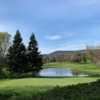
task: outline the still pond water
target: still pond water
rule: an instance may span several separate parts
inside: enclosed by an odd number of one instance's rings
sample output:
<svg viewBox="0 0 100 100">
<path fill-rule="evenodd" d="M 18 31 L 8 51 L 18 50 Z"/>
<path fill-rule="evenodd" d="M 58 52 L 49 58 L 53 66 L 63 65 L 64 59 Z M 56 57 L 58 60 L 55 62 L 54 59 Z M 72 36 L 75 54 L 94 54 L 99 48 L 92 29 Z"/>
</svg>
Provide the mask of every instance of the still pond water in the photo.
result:
<svg viewBox="0 0 100 100">
<path fill-rule="evenodd" d="M 76 71 L 74 71 L 70 69 L 58 68 L 45 68 L 47 69 L 43 69 L 39 72 L 39 76 L 44 77 L 69 77 L 80 76 L 81 77 L 88 76 L 88 74 L 82 72 Z"/>
</svg>

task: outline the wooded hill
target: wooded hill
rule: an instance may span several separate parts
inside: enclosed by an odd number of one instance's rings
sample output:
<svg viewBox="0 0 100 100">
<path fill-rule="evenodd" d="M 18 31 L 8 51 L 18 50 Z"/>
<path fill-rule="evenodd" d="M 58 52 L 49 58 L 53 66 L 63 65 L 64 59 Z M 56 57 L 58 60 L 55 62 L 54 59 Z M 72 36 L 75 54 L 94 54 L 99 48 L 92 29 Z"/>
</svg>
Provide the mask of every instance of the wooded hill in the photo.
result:
<svg viewBox="0 0 100 100">
<path fill-rule="evenodd" d="M 44 61 L 45 62 L 49 62 L 62 61 L 66 61 L 75 60 L 80 58 L 80 56 L 82 56 L 86 54 L 86 50 L 79 50 L 75 51 L 56 51 L 49 54 L 45 54 L 43 55 Z"/>
</svg>

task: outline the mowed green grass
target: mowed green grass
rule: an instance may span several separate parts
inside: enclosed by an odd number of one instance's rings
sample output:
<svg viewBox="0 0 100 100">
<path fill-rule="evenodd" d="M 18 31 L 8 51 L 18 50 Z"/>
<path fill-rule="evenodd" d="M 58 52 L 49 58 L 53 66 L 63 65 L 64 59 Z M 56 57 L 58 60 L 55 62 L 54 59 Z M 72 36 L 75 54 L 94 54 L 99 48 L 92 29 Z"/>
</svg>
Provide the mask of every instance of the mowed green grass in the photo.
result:
<svg viewBox="0 0 100 100">
<path fill-rule="evenodd" d="M 52 67 L 61 68 L 66 68 L 74 70 L 87 72 L 91 73 L 100 74 L 100 66 L 99 65 L 91 64 L 93 63 L 85 64 L 76 63 L 66 62 L 58 62 L 54 63 L 48 63 L 44 65 L 44 68 Z"/>
<path fill-rule="evenodd" d="M 64 78 L 31 78 L 17 79 L 13 79 L 1 80 L 0 83 L 0 93 L 5 95 L 5 94 L 9 95 L 7 94 L 12 94 L 16 93 L 14 94 L 25 95 L 32 95 L 39 92 L 44 92 L 54 88 L 54 87 L 59 86 L 61 87 L 66 86 L 79 84 L 83 83 L 87 83 L 95 81 L 98 79 L 100 79 L 99 77 L 68 77 Z M 44 68 L 53 67 L 68 68 L 82 71 L 86 71 L 94 73 L 99 73 L 100 71 L 100 70 L 99 66 L 97 66 L 93 64 L 81 64 L 64 62 L 62 63 L 50 63 L 43 66 Z"/>
<path fill-rule="evenodd" d="M 86 83 L 94 81 L 95 81 L 99 78 L 27 78 L 23 79 L 17 79 L 1 80 L 0 83 L 0 93 L 1 91 L 6 94 L 6 92 L 13 93 L 13 92 L 21 94 L 34 93 L 40 92 L 43 91 L 41 92 L 54 88 L 55 86 L 59 86 L 61 87 L 71 85 L 73 84 Z"/>
</svg>

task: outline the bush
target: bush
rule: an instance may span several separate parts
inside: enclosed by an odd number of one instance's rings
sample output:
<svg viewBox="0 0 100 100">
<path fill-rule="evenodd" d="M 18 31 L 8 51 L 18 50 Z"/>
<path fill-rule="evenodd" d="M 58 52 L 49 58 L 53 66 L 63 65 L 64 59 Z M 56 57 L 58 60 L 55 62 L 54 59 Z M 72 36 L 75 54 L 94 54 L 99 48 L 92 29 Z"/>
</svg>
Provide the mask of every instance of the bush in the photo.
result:
<svg viewBox="0 0 100 100">
<path fill-rule="evenodd" d="M 8 65 L 4 64 L 1 64 L 0 67 L 0 79 L 10 78 L 11 77 L 11 73 L 9 69 Z"/>
<path fill-rule="evenodd" d="M 28 72 L 26 73 L 19 73 L 21 74 L 17 73 L 12 73 L 12 78 L 29 78 L 33 77 L 32 72 Z"/>
</svg>

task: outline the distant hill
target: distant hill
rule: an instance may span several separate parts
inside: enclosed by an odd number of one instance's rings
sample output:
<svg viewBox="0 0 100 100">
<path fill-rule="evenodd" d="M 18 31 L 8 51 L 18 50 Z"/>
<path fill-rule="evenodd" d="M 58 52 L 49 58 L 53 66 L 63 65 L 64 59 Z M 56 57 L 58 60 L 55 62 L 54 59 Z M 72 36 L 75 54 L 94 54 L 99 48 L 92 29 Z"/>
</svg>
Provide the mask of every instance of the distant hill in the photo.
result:
<svg viewBox="0 0 100 100">
<path fill-rule="evenodd" d="M 55 51 L 51 53 L 47 54 L 44 55 L 47 56 L 54 56 L 67 55 L 77 53 L 85 53 L 86 51 L 87 50 L 82 50 L 70 51 L 66 51 L 60 50 L 62 51 Z"/>
<path fill-rule="evenodd" d="M 50 55 L 58 55 L 67 54 L 78 53 L 76 52 L 80 53 L 84 53 L 86 51 L 84 50 L 79 50 L 75 51 L 55 51 L 49 54 Z"/>
<path fill-rule="evenodd" d="M 76 54 L 83 54 L 87 51 L 85 50 L 79 50 L 75 51 L 55 51 L 51 53 L 43 55 L 44 60 L 57 61 L 66 61 L 70 59 Z"/>
</svg>

